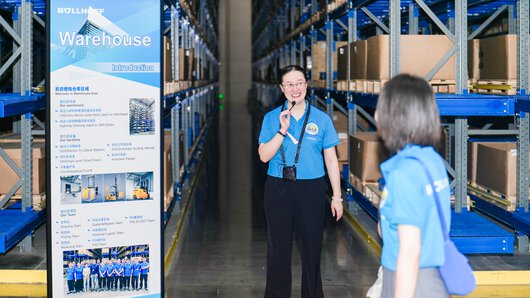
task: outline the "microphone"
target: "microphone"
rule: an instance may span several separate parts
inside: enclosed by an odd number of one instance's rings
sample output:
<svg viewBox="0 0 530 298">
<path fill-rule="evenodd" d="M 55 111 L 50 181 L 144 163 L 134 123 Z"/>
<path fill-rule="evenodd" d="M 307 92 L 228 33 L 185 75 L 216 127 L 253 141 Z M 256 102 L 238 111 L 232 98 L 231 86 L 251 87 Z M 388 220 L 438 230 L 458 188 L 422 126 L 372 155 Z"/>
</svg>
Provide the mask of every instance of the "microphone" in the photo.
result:
<svg viewBox="0 0 530 298">
<path fill-rule="evenodd" d="M 289 110 L 290 112 L 296 103 L 296 101 L 292 101 L 291 103 L 292 105 L 290 109 Z"/>
</svg>

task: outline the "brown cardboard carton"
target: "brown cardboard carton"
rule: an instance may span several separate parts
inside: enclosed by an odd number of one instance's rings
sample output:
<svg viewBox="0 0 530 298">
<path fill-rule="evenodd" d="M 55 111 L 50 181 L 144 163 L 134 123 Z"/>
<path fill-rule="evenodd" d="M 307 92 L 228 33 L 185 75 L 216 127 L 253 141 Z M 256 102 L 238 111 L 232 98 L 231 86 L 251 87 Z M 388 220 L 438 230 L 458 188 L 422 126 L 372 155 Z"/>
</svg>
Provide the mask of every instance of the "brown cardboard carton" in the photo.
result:
<svg viewBox="0 0 530 298">
<path fill-rule="evenodd" d="M 348 66 L 349 64 L 350 70 L 350 75 L 349 79 L 366 79 L 366 65 L 367 61 L 366 44 L 367 44 L 365 40 L 360 40 L 350 44 L 349 46 L 344 46 L 340 48 L 337 52 L 338 58 L 337 73 L 338 71 L 338 80 L 348 80 Z M 348 50 L 350 51 L 351 58 L 348 65 Z"/>
<path fill-rule="evenodd" d="M 326 42 L 316 42 L 318 43 L 312 45 L 312 63 L 311 76 L 311 80 L 320 80 L 320 73 L 326 71 Z"/>
<path fill-rule="evenodd" d="M 187 58 L 186 69 L 186 76 L 187 80 L 193 80 L 195 67 L 195 62 L 194 49 L 186 49 L 185 54 Z"/>
<path fill-rule="evenodd" d="M 474 39 L 469 41 L 468 42 L 468 75 L 470 79 L 477 80 L 480 78 L 480 39 Z"/>
<path fill-rule="evenodd" d="M 481 143 L 477 145 L 477 157 L 476 180 L 477 184 L 494 191 L 498 192 L 507 196 L 516 196 L 516 172 L 517 154 L 516 143 L 489 143 L 487 144 Z"/>
<path fill-rule="evenodd" d="M 178 56 L 179 62 L 179 76 L 178 80 L 180 81 L 184 81 L 188 80 L 187 75 L 187 68 L 186 66 L 188 62 L 188 60 L 185 54 L 186 50 L 182 48 L 179 48 L 179 58 Z"/>
<path fill-rule="evenodd" d="M 337 79 L 337 80 L 342 81 L 348 80 L 348 50 L 349 46 L 343 46 L 337 49 Z"/>
<path fill-rule="evenodd" d="M 483 145 L 493 144 L 494 146 L 498 144 L 502 144 L 504 143 L 494 142 L 468 142 L 468 162 L 467 166 L 468 176 L 468 181 L 470 181 L 472 185 L 476 184 L 477 182 L 477 169 L 478 159 L 477 161 L 478 156 L 477 154 L 478 146 L 482 144 Z"/>
<path fill-rule="evenodd" d="M 32 179 L 33 183 L 33 193 L 36 194 L 44 193 L 46 189 L 46 165 L 45 142 L 39 142 L 37 143 L 33 143 L 33 149 L 32 153 L 33 163 L 32 167 L 33 171 L 33 175 Z M 13 170 L 6 162 L 3 158 L 0 158 L 0 194 L 7 194 L 20 178 Z M 0 146 L 15 163 L 18 167 L 22 167 L 21 158 L 21 151 L 20 142 L 12 143 L 2 143 Z M 21 194 L 22 192 L 21 187 L 15 194 Z"/>
<path fill-rule="evenodd" d="M 163 55 L 163 68 L 164 81 L 173 81 L 172 68 L 172 53 L 171 40 L 166 36 L 164 36 L 163 41 L 164 48 Z"/>
<path fill-rule="evenodd" d="M 480 40 L 480 64 L 479 68 L 480 74 L 480 79 L 506 80 L 517 79 L 517 38 L 515 34 L 507 34 L 509 35 L 504 35 L 487 38 Z"/>
<path fill-rule="evenodd" d="M 326 59 L 326 42 L 322 41 L 312 45 L 312 61 L 311 80 L 325 80 L 326 66 L 327 66 Z M 334 72 L 336 72 L 338 63 L 337 50 L 333 54 L 333 64 L 332 68 Z M 336 42 L 336 49 L 337 49 L 347 44 L 347 42 Z"/>
<path fill-rule="evenodd" d="M 350 148 L 350 170 L 356 177 L 364 182 L 376 182 L 382 175 L 379 168 L 380 165 L 388 156 L 381 139 L 379 137 L 375 132 L 360 132 L 350 138 L 351 147 Z"/>
<path fill-rule="evenodd" d="M 367 40 L 359 40 L 354 42 L 350 49 L 350 51 L 352 58 L 350 61 L 351 75 L 351 79 L 367 79 Z"/>
<path fill-rule="evenodd" d="M 334 126 L 338 134 L 339 140 L 340 140 L 340 144 L 336 146 L 337 155 L 339 162 L 348 161 L 348 117 L 339 112 L 333 116 Z"/>
<path fill-rule="evenodd" d="M 422 77 L 428 74 L 447 52 L 452 48 L 453 44 L 445 35 L 400 35 L 400 73 L 406 73 Z M 371 80 L 382 80 L 390 78 L 389 67 L 390 60 L 389 49 L 389 35 L 378 35 L 367 39 L 367 78 Z M 455 80 L 455 59 L 453 55 L 435 75 L 432 79 L 437 80 Z"/>
</svg>

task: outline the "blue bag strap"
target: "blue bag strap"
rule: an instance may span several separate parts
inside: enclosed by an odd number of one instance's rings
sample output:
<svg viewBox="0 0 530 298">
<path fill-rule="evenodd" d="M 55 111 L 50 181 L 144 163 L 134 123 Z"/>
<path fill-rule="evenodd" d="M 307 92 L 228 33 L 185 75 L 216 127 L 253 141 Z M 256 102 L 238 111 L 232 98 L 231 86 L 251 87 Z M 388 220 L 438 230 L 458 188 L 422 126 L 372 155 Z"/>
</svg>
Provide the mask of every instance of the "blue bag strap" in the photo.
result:
<svg viewBox="0 0 530 298">
<path fill-rule="evenodd" d="M 435 188 L 434 181 L 427 167 L 423 161 L 416 157 L 411 156 L 407 157 L 407 158 L 415 160 L 421 165 L 427 177 L 432 188 L 432 191 L 434 195 L 437 208 L 437 210 L 440 222 L 442 227 L 442 231 L 444 236 L 444 240 L 447 241 L 449 240 L 449 234 L 443 215 L 440 200 Z"/>
</svg>

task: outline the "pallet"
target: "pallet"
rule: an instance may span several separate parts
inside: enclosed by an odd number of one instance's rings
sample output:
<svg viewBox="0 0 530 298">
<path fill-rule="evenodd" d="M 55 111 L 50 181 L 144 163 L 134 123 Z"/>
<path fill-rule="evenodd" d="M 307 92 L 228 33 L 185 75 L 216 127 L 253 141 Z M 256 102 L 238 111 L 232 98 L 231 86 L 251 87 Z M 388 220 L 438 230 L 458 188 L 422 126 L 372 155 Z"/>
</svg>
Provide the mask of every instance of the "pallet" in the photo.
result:
<svg viewBox="0 0 530 298">
<path fill-rule="evenodd" d="M 34 194 L 32 195 L 31 204 L 33 208 L 33 210 L 38 211 L 45 209 L 46 205 L 46 193 L 45 192 L 38 194 Z M 22 195 L 20 194 L 14 194 L 8 202 L 4 207 L 5 208 L 6 208 L 22 200 Z M 6 195 L 7 194 L 0 194 L 0 200 L 2 200 Z"/>
<path fill-rule="evenodd" d="M 468 184 L 468 192 L 489 202 L 507 211 L 516 211 L 516 205 L 517 197 L 512 195 L 513 196 L 508 196 L 504 194 L 483 186 L 476 184 Z"/>
<path fill-rule="evenodd" d="M 429 83 L 433 89 L 434 93 L 455 93 L 456 90 L 455 85 L 455 80 L 430 80 Z"/>
<path fill-rule="evenodd" d="M 364 196 L 378 209 L 381 197 L 381 192 L 378 188 L 378 183 L 374 181 L 363 181 L 354 175 L 350 173 L 350 184 L 359 192 Z"/>
<path fill-rule="evenodd" d="M 517 94 L 517 80 L 478 80 L 471 85 L 471 92 L 476 93 L 484 94 L 505 95 L 513 95 Z"/>
</svg>

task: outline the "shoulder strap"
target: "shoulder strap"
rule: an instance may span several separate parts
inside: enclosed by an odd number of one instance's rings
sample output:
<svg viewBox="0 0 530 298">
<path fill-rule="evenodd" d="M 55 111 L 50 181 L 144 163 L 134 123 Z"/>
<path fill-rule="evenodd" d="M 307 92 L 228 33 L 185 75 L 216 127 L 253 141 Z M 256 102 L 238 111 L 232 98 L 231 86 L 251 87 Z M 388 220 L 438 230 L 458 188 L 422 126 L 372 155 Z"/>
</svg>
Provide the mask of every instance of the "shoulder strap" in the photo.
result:
<svg viewBox="0 0 530 298">
<path fill-rule="evenodd" d="M 444 240 L 449 240 L 449 235 L 448 231 L 443 215 L 440 200 L 434 184 L 434 181 L 426 165 L 419 158 L 411 156 L 407 157 L 407 158 L 415 160 L 421 165 L 427 177 L 432 188 L 432 191 L 435 198 L 435 201 L 439 218 L 442 227 L 442 231 L 444 236 Z"/>
<path fill-rule="evenodd" d="M 306 127 L 310 114 L 311 109 L 311 105 L 309 102 L 305 102 L 308 106 L 307 114 L 306 114 L 303 125 L 302 130 L 300 135 L 294 162 L 295 167 L 297 165 L 300 153 L 302 143 L 305 132 Z M 285 154 L 284 151 L 283 146 L 283 142 L 281 146 L 280 145 L 280 149 L 282 160 L 282 164 L 286 164 Z M 282 107 L 281 112 L 283 112 L 285 108 L 285 104 L 283 104 Z"/>
</svg>

